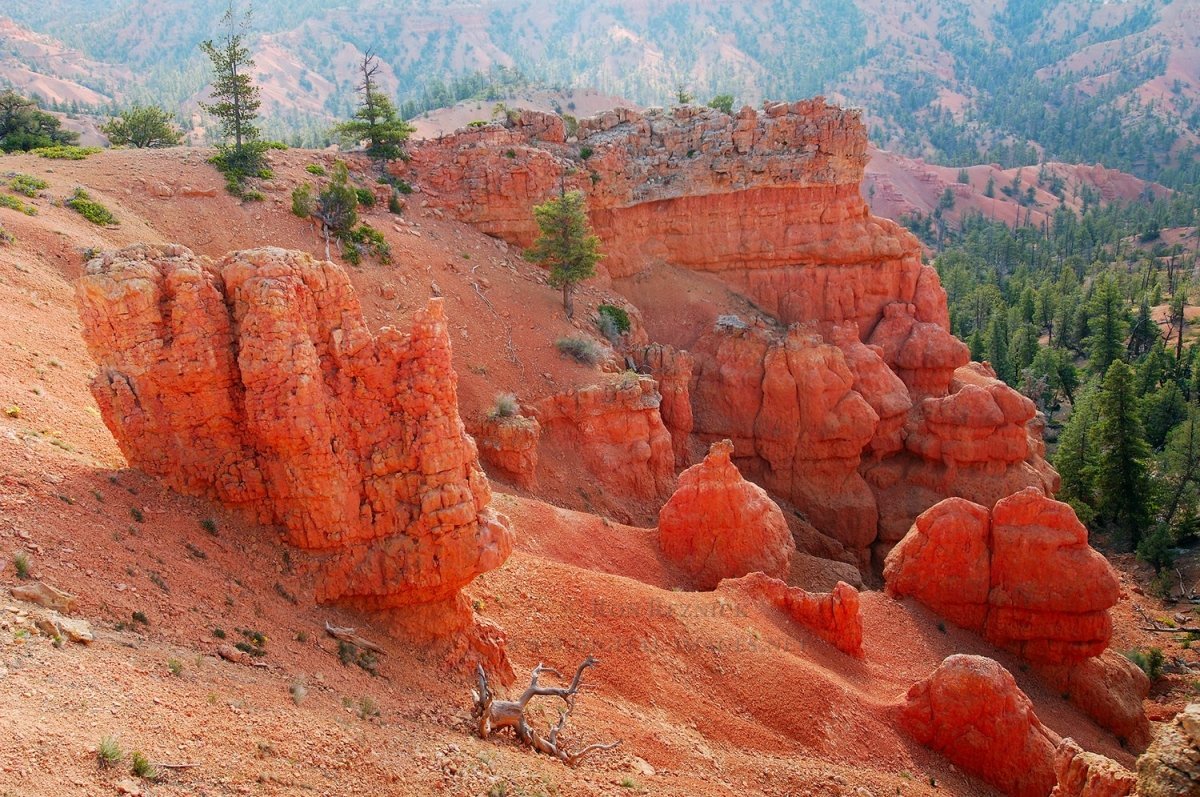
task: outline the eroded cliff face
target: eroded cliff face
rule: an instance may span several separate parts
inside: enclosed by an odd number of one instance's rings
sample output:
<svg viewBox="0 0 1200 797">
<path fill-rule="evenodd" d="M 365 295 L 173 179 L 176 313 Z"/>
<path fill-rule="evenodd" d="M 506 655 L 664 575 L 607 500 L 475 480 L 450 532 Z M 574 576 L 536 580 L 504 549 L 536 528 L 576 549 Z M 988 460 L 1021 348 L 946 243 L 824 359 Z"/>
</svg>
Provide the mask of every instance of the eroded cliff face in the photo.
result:
<svg viewBox="0 0 1200 797">
<path fill-rule="evenodd" d="M 94 259 L 76 287 L 84 338 L 99 369 L 91 387 L 104 419 L 130 463 L 182 492 L 212 498 L 283 529 L 289 543 L 324 555 L 317 600 L 377 609 L 448 604 L 450 611 L 428 613 L 454 623 L 463 618 L 459 590 L 477 575 L 499 566 L 511 551 L 508 520 L 489 509 L 490 489 L 459 416 L 449 337 L 440 298 L 432 300 L 408 333 L 386 328 L 376 337 L 367 329 L 350 283 L 341 267 L 298 252 L 264 248 L 233 253 L 218 262 L 195 256 L 185 248 L 139 246 Z"/>
<path fill-rule="evenodd" d="M 417 144 L 404 175 L 422 187 L 423 201 L 519 246 L 528 245 L 536 235 L 531 206 L 566 188 L 585 192 L 593 226 L 603 242 L 602 270 L 647 319 L 672 314 L 671 300 L 640 293 L 640 280 L 660 266 L 702 272 L 751 302 L 758 316 L 739 318 L 715 307 L 716 325 L 675 335 L 632 357 L 663 384 L 664 408 L 678 466 L 687 464 L 690 436 L 702 446 L 727 437 L 735 442 L 739 470 L 803 512 L 816 527 L 854 551 L 861 567 L 878 566 L 920 513 L 946 497 L 959 496 L 987 505 L 1028 486 L 1052 493 L 1058 478 L 1046 461 L 1032 404 L 969 360 L 968 348 L 950 334 L 945 294 L 934 269 L 922 264 L 919 242 L 902 227 L 870 215 L 859 190 L 867 155 L 866 131 L 858 112 L 832 107 L 819 98 L 743 109 L 733 117 L 711 109 L 686 107 L 640 113 L 622 109 L 581 121 L 572 138 L 557 117 L 528 111 L 511 114 L 504 122 Z"/>
</svg>

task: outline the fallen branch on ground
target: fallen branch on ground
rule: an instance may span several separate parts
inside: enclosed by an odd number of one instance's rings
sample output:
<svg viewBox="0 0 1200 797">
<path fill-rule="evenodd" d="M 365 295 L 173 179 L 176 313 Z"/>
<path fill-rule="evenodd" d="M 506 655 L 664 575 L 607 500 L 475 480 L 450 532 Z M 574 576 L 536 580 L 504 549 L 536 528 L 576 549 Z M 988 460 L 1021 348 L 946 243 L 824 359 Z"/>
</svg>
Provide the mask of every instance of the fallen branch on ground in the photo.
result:
<svg viewBox="0 0 1200 797">
<path fill-rule="evenodd" d="M 600 663 L 590 655 L 579 666 L 570 684 L 565 687 L 552 687 L 539 685 L 539 677 L 546 672 L 561 677 L 558 672 L 539 663 L 532 671 L 530 684 L 516 701 L 496 700 L 490 691 L 487 676 L 482 666 L 477 667 L 477 689 L 472 690 L 474 704 L 471 715 L 478 721 L 477 729 L 480 737 L 486 739 L 494 732 L 511 728 L 519 740 L 541 753 L 552 756 L 573 767 L 591 753 L 612 749 L 621 744 L 620 740 L 607 743 L 593 743 L 575 752 L 571 752 L 561 747 L 558 739 L 574 707 L 575 698 L 582 686 L 582 677 L 585 670 Z M 525 717 L 525 709 L 531 699 L 538 696 L 559 697 L 566 703 L 566 710 L 560 710 L 559 721 L 543 736 L 530 727 Z"/>
</svg>

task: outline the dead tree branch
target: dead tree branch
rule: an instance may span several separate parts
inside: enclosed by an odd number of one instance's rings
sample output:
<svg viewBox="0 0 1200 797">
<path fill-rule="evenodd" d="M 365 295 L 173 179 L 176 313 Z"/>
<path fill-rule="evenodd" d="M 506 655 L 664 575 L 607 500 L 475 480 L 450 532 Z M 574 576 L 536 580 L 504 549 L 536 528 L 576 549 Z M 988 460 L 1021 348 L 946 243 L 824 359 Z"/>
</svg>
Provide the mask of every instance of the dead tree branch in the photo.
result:
<svg viewBox="0 0 1200 797">
<path fill-rule="evenodd" d="M 343 627 L 333 627 L 327 620 L 324 627 L 327 634 L 341 641 L 347 642 L 361 649 L 380 654 L 385 652 L 379 645 L 358 635 L 355 628 Z"/>
<path fill-rule="evenodd" d="M 554 757 L 572 767 L 591 753 L 614 749 L 620 744 L 620 740 L 607 743 L 594 743 L 574 752 L 564 749 L 559 742 L 559 738 L 574 707 L 576 697 L 582 688 L 582 680 L 585 670 L 600 663 L 590 654 L 578 667 L 569 685 L 564 687 L 544 686 L 538 681 L 544 673 L 562 677 L 557 671 L 540 663 L 532 671 L 529 684 L 517 700 L 498 700 L 491 692 L 486 673 L 481 666 L 477 668 L 477 688 L 471 691 L 474 702 L 472 716 L 477 720 L 477 730 L 481 738 L 487 739 L 492 733 L 511 728 L 518 739 L 538 752 Z M 533 729 L 526 720 L 525 709 L 533 697 L 557 697 L 567 705 L 561 710 L 558 722 L 549 728 L 544 736 Z"/>
</svg>

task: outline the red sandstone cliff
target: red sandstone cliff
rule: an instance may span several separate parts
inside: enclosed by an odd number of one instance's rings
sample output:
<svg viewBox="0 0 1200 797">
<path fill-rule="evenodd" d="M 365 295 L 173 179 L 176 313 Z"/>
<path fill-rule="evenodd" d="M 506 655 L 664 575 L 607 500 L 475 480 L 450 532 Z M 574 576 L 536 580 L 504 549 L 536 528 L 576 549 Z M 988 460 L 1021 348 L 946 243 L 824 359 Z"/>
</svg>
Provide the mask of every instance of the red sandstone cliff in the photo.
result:
<svg viewBox="0 0 1200 797">
<path fill-rule="evenodd" d="M 347 275 L 339 266 L 296 252 L 265 248 L 234 253 L 215 263 L 184 248 L 141 246 L 92 260 L 76 289 L 84 337 L 100 369 L 91 386 L 104 420 L 130 463 L 182 492 L 210 497 L 283 529 L 292 545 L 326 554 L 316 596 L 371 609 L 445 605 L 445 610 L 422 609 L 423 623 L 463 622 L 460 589 L 479 574 L 498 567 L 510 553 L 511 538 L 506 519 L 489 509 L 490 490 L 458 413 L 450 340 L 440 300 L 434 299 L 406 334 L 386 327 L 377 338 L 367 329 Z"/>
</svg>

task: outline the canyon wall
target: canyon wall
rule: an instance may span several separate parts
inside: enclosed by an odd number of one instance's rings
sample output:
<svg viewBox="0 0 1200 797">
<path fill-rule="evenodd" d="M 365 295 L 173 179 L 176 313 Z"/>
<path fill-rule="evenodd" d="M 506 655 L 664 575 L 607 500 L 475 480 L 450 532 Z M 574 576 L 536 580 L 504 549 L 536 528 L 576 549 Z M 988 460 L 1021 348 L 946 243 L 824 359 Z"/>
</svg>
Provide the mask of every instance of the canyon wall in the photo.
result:
<svg viewBox="0 0 1200 797">
<path fill-rule="evenodd" d="M 1052 494 L 1058 477 L 1044 461 L 1040 422 L 1031 403 L 996 379 L 987 367 L 969 363 L 968 348 L 950 334 L 946 298 L 935 270 L 922 263 L 918 240 L 892 221 L 872 217 L 859 191 L 867 156 L 867 136 L 859 112 L 837 108 L 818 98 L 726 114 L 709 108 L 682 107 L 641 113 L 621 108 L 581 122 L 570 132 L 556 115 L 511 111 L 503 121 L 413 145 L 412 161 L 396 168 L 422 190 L 422 201 L 521 247 L 538 234 L 530 208 L 564 189 L 583 191 L 605 256 L 600 267 L 645 319 L 668 318 L 676 311 L 670 298 L 640 289 L 641 280 L 658 269 L 703 273 L 750 302 L 712 308 L 715 325 L 679 332 L 632 354 L 632 360 L 660 381 L 669 400 L 662 409 L 679 467 L 687 463 L 690 437 L 701 446 L 727 438 L 734 442 L 740 472 L 796 507 L 819 529 L 851 549 L 861 567 L 878 566 L 920 513 L 945 497 L 960 496 L 987 506 L 1027 486 Z"/>
<path fill-rule="evenodd" d="M 489 509 L 490 489 L 459 416 L 449 336 L 441 300 L 434 298 L 406 333 L 386 327 L 376 337 L 368 330 L 347 275 L 340 266 L 279 248 L 234 252 L 216 263 L 180 247 L 138 246 L 92 260 L 76 287 L 84 338 L 99 368 L 91 387 L 104 419 L 131 465 L 157 477 L 180 492 L 214 499 L 282 529 L 290 544 L 322 554 L 316 599 L 374 609 L 449 604 L 445 617 L 462 619 L 459 590 L 477 575 L 500 566 L 511 550 L 508 520 Z"/>
</svg>

